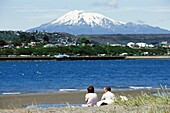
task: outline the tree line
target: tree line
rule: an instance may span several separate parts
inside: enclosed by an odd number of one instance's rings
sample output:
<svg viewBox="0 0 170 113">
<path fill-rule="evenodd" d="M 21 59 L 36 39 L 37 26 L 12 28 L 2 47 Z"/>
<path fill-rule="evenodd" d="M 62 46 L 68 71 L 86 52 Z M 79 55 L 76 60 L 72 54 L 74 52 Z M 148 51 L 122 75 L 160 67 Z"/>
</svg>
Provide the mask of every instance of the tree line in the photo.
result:
<svg viewBox="0 0 170 113">
<path fill-rule="evenodd" d="M 80 45 L 78 46 L 62 46 L 50 47 L 44 48 L 43 46 L 39 46 L 27 48 L 16 48 L 10 49 L 12 48 L 4 49 L 0 49 L 0 55 L 49 55 L 51 56 L 59 54 L 77 55 L 86 56 L 86 55 L 91 56 L 103 55 L 110 56 L 118 56 L 123 53 L 127 53 L 129 55 L 143 55 L 144 52 L 148 52 L 148 55 L 164 55 L 167 53 L 167 49 L 160 48 L 148 49 L 143 48 L 139 49 L 135 49 L 127 47 L 116 46 L 104 45 Z"/>
</svg>

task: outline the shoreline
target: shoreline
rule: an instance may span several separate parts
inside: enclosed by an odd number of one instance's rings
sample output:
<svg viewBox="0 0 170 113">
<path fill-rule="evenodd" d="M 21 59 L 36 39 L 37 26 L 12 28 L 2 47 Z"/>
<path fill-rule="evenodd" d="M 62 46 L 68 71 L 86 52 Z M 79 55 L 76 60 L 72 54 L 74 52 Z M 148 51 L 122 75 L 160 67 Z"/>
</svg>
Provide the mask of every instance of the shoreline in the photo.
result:
<svg viewBox="0 0 170 113">
<path fill-rule="evenodd" d="M 170 56 L 126 56 L 125 59 L 129 60 L 133 60 L 137 59 L 139 60 L 142 59 L 140 60 L 145 59 L 170 59 Z"/>
<path fill-rule="evenodd" d="M 58 61 L 69 60 L 114 60 L 121 59 L 125 59 L 125 56 L 80 56 L 72 57 L 73 56 L 69 57 L 58 58 L 54 57 L 0 57 L 0 61 L 18 61 L 22 60 L 20 61 L 24 60 L 22 61 L 27 60 L 25 61 L 29 60 L 27 61 L 36 60 L 54 60 Z"/>
<path fill-rule="evenodd" d="M 34 105 L 41 104 L 68 104 L 81 104 L 85 103 L 84 98 L 86 92 L 59 92 L 55 93 L 33 94 L 28 94 L 10 95 L 0 95 L 0 109 L 12 109 L 25 108 L 26 106 L 36 104 Z M 142 93 L 145 93 L 150 94 L 158 92 L 159 91 L 157 90 L 118 90 L 120 91 L 116 90 L 115 91 L 111 91 L 117 96 L 122 95 L 129 97 L 127 96 L 131 96 L 133 97 L 142 95 Z M 98 94 L 99 100 L 104 92 L 96 92 Z M 161 93 L 162 91 L 163 90 L 159 90 Z M 170 91 L 170 90 L 166 90 L 169 91 Z"/>
<path fill-rule="evenodd" d="M 153 59 L 170 59 L 170 56 L 77 56 L 75 57 L 69 57 L 63 58 L 47 57 L 0 57 L 0 61 L 25 61 L 40 60 L 54 60 L 58 61 L 69 60 L 138 60 Z"/>
</svg>

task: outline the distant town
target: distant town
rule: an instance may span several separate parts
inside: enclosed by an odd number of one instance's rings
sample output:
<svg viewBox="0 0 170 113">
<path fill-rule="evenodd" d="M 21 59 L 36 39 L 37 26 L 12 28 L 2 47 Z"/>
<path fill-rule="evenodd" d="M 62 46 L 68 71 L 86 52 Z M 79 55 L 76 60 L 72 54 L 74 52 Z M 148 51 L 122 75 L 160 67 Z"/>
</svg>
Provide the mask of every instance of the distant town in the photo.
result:
<svg viewBox="0 0 170 113">
<path fill-rule="evenodd" d="M 49 57 L 53 57 L 57 55 L 76 56 L 156 56 L 161 55 L 166 56 L 170 55 L 170 35 L 168 34 L 152 34 L 144 35 L 146 34 L 123 35 L 119 34 L 115 35 L 73 35 L 65 33 L 53 32 L 54 33 L 44 32 L 40 32 L 36 31 L 34 32 L 12 31 L 0 31 L 0 57 L 16 57 L 18 56 L 23 57 L 34 56 Z"/>
</svg>

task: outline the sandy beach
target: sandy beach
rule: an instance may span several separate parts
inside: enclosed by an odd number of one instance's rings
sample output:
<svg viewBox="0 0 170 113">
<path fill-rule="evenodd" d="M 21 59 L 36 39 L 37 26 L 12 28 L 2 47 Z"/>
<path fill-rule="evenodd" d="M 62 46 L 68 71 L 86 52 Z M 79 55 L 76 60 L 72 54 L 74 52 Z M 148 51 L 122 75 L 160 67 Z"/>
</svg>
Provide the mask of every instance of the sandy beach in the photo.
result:
<svg viewBox="0 0 170 113">
<path fill-rule="evenodd" d="M 99 107 L 90 107 L 86 108 L 78 107 L 62 107 L 56 108 L 58 107 L 48 108 L 34 108 L 28 109 L 24 108 L 28 105 L 37 104 L 67 104 L 65 103 L 72 104 L 76 104 L 85 103 L 84 100 L 84 95 L 87 93 L 85 92 L 61 92 L 59 93 L 38 94 L 31 94 L 11 95 L 1 95 L 0 98 L 0 113 L 52 113 L 81 113 L 95 113 L 93 112 L 101 113 L 106 112 L 108 113 L 117 111 L 115 112 L 118 112 L 125 113 L 129 111 L 134 112 L 141 111 L 141 113 L 144 107 L 146 111 L 147 108 L 148 110 L 148 106 L 147 105 L 142 107 L 142 108 L 136 108 L 124 109 L 123 107 L 114 105 L 111 105 Z M 123 95 L 129 97 L 129 96 L 134 97 L 142 95 L 142 93 L 146 93 L 148 94 L 155 93 L 158 91 L 156 90 L 129 90 L 125 91 L 124 90 L 120 91 L 111 91 L 117 96 Z M 97 92 L 97 93 L 100 99 L 103 92 Z M 170 109 L 170 105 L 162 106 L 167 108 L 165 109 Z M 156 107 L 162 107 L 160 105 Z"/>
<path fill-rule="evenodd" d="M 22 108 L 28 105 L 37 104 L 67 104 L 65 103 L 74 104 L 78 104 L 85 103 L 84 101 L 84 97 L 86 93 L 87 92 L 60 92 L 58 93 L 37 94 L 30 94 L 12 95 L 1 95 L 0 98 L 0 107 L 1 109 L 18 108 Z M 126 91 L 113 91 L 115 95 L 120 96 L 118 95 L 132 96 L 132 97 L 141 95 L 143 93 L 141 92 L 149 93 L 158 92 L 155 90 L 128 90 Z M 103 92 L 97 92 L 99 99 L 100 99 Z"/>
</svg>

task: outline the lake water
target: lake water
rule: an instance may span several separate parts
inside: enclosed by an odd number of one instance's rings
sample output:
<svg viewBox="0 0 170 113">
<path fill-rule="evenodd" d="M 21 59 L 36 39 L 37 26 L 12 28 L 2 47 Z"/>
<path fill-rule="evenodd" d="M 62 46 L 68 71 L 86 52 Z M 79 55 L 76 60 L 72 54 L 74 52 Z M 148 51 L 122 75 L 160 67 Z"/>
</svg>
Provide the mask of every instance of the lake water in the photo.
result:
<svg viewBox="0 0 170 113">
<path fill-rule="evenodd" d="M 170 89 L 170 60 L 95 60 L 87 61 L 26 61 L 4 62 L 0 62 L 0 95 L 14 94 L 37 93 L 59 92 L 76 91 L 86 91 L 86 89 L 89 85 L 93 85 L 97 91 L 101 91 L 104 86 L 111 86 L 112 90 L 126 90 L 149 89 L 157 89 L 161 88 L 161 85 L 166 88 Z"/>
</svg>

